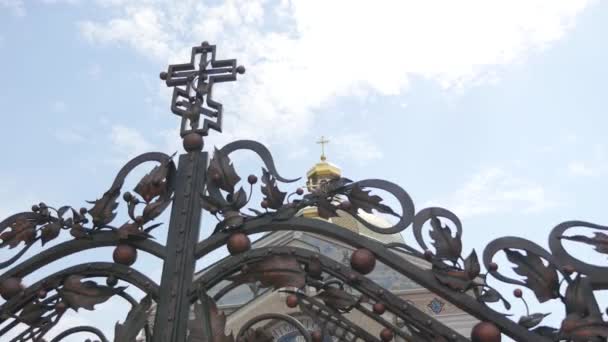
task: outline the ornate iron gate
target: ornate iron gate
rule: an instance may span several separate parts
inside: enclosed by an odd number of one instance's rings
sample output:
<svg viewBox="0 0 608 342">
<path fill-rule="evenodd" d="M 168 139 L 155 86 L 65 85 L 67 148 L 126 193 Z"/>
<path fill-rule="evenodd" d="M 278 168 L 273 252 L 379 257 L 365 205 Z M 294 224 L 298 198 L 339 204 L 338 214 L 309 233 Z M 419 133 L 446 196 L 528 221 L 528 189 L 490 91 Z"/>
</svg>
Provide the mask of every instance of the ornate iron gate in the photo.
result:
<svg viewBox="0 0 608 342">
<path fill-rule="evenodd" d="M 215 47 L 205 42 L 193 49 L 190 63 L 172 65 L 159 76 L 174 90 L 170 110 L 181 118 L 181 135 L 186 153 L 179 156 L 178 165 L 165 153 L 146 153 L 131 160 L 119 172 L 109 189 L 90 208 L 52 207 L 40 202 L 29 211 L 15 214 L 0 222 L 1 248 L 20 248 L 10 259 L 1 261 L 0 292 L 5 301 L 0 307 L 0 337 L 23 323 L 27 327 L 11 341 L 41 341 L 68 310 L 90 309 L 116 295 L 124 298 L 133 305 L 124 322 L 115 328 L 115 341 L 133 341 L 142 330 L 146 341 L 272 341 L 267 332 L 254 326 L 263 320 L 282 320 L 294 326 L 306 341 L 320 341 L 327 336 L 343 341 L 389 341 L 396 337 L 412 341 L 464 341 L 468 339 L 366 277 L 378 260 L 480 320 L 471 333 L 472 341 L 499 341 L 501 333 L 520 341 L 606 341 L 608 330 L 594 292 L 608 287 L 607 269 L 577 260 L 565 250 L 562 241 L 569 240 L 592 246 L 600 253 L 608 253 L 607 227 L 580 221 L 559 223 L 549 234 L 549 251 L 528 240 L 514 237 L 498 238 L 485 247 L 480 261 L 475 251 L 462 256 L 462 226 L 457 216 L 444 208 L 431 207 L 416 212 L 409 194 L 393 183 L 376 179 L 353 181 L 342 177 L 325 182 L 306 194 L 301 188 L 288 195 L 277 184 L 295 182 L 280 175 L 267 148 L 254 141 L 236 141 L 214 151 L 211 161 L 203 150 L 203 137 L 222 128 L 222 105 L 211 98 L 214 84 L 234 80 L 246 71 L 233 60 L 216 60 Z M 321 330 L 309 332 L 295 317 L 279 314 L 265 314 L 245 323 L 237 335 L 224 335 L 225 318 L 214 304 L 237 285 L 253 281 L 287 293 L 286 306 L 299 308 L 317 320 Z M 306 249 L 281 246 L 251 249 L 250 234 L 285 230 L 296 230 L 327 236 L 354 247 L 349 267 Z M 514 321 L 486 305 L 501 301 L 507 311 L 511 307 L 504 295 L 486 283 L 489 276 L 501 281 L 530 288 L 540 303 L 553 299 L 563 301 L 565 316 L 559 328 L 540 325 L 546 314 L 530 312 Z M 398 243 L 382 244 L 324 221 L 295 216 L 301 209 L 316 206 L 321 217 L 329 218 L 345 211 L 375 233 L 395 234 L 411 226 L 417 246 Z M 106 246 L 115 246 L 114 263 L 98 262 L 74 265 L 27 286 L 20 280 L 47 264 L 86 250 Z M 248 175 L 249 193 L 240 184 L 241 180 L 229 158 L 237 149 L 254 152 L 262 161 L 261 190 L 264 197 L 260 209 L 244 212 L 259 177 Z M 163 271 L 160 285 L 132 267 L 140 249 L 162 260 Z M 225 244 L 231 255 L 194 280 L 195 262 Z M 172 203 L 167 242 L 164 246 L 149 239 L 158 224 L 153 221 Z M 354 324 L 343 314 L 356 310 L 385 327 L 377 337 Z M 123 191 L 124 178 L 141 163 L 156 162 L 154 169 L 140 180 L 132 193 Z M 202 241 L 197 241 L 203 208 L 220 219 L 212 235 Z M 59 236 L 66 229 L 74 238 L 46 249 L 28 259 L 20 260 L 30 247 L 39 242 L 43 245 Z M 360 217 L 360 213 L 375 211 L 394 216 L 397 222 L 389 228 L 379 227 Z M 88 332 L 101 341 L 108 340 L 98 328 L 81 326 L 70 329 L 51 339 L 56 342 L 77 332 Z M 397 199 L 401 210 L 396 211 L 384 204 L 380 197 L 369 192 L 375 188 L 389 193 Z M 119 226 L 113 225 L 121 194 L 131 220 Z M 119 284 L 128 283 L 147 293 L 139 302 L 127 294 Z M 403 258 L 403 254 L 426 260 L 432 267 L 424 270 Z M 566 231 L 575 227 L 595 230 L 595 236 L 566 235 Z M 226 279 L 231 282 L 210 298 L 207 290 Z M 513 265 L 498 266 L 492 258 L 502 252 Z M 511 267 L 522 279 L 513 279 L 501 274 L 502 267 Z M 383 317 L 388 312 L 404 322 L 401 328 Z M 301 289 L 308 285 L 319 290 L 317 296 L 307 296 Z M 147 318 L 151 306 L 157 306 L 153 329 Z M 106 286 L 86 279 L 106 277 Z M 518 288 L 513 295 L 524 300 Z M 428 229 L 431 242 L 422 236 Z"/>
</svg>

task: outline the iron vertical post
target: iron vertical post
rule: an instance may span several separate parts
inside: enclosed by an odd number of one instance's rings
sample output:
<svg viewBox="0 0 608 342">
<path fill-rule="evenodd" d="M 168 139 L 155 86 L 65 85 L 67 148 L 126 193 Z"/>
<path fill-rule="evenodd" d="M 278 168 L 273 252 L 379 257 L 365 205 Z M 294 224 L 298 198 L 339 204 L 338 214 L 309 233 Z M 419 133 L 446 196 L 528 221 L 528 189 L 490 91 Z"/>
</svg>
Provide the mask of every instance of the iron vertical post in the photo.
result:
<svg viewBox="0 0 608 342">
<path fill-rule="evenodd" d="M 177 173 L 176 186 L 167 239 L 167 258 L 164 263 L 160 289 L 160 298 L 157 309 L 154 327 L 153 342 L 186 342 L 187 329 L 190 307 L 189 294 L 195 268 L 194 249 L 199 237 L 202 210 L 200 200 L 200 192 L 204 190 L 207 161 L 207 152 L 194 151 L 187 154 L 180 155 Z"/>
</svg>

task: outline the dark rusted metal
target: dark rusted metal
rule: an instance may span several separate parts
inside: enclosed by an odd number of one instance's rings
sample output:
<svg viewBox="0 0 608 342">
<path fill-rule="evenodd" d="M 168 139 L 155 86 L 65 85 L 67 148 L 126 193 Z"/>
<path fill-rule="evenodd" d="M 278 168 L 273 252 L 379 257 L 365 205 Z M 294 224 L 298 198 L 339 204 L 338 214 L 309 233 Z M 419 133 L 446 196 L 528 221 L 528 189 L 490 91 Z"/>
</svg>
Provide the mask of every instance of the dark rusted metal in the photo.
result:
<svg viewBox="0 0 608 342">
<path fill-rule="evenodd" d="M 345 178 L 329 179 L 305 194 L 301 188 L 289 193 L 282 184 L 298 181 L 281 177 L 266 146 L 251 140 L 235 141 L 215 150 L 208 164 L 203 139 L 210 129 L 221 131 L 222 105 L 211 98 L 214 83 L 236 80 L 236 75 L 245 71 L 232 60 L 215 60 L 215 46 L 205 43 L 192 49 L 191 63 L 172 65 L 160 76 L 174 91 L 170 109 L 182 118 L 181 133 L 186 154 L 180 155 L 177 169 L 170 155 L 148 152 L 128 162 L 119 172 L 110 188 L 88 208 L 54 207 L 39 202 L 30 211 L 19 213 L 0 221 L 0 248 L 16 249 L 12 257 L 1 261 L 0 294 L 6 300 L 0 307 L 0 336 L 26 326 L 12 341 L 39 341 L 56 325 L 67 310 L 90 309 L 116 295 L 125 299 L 131 307 L 123 322 L 116 325 L 115 341 L 132 341 L 143 330 L 147 342 L 272 341 L 272 335 L 258 322 L 280 320 L 293 324 L 307 341 L 319 341 L 325 337 L 343 341 L 387 341 L 397 337 L 413 341 L 467 341 L 462 335 L 366 277 L 379 262 L 424 287 L 481 321 L 471 332 L 473 341 L 498 341 L 501 333 L 520 341 L 607 341 L 608 327 L 596 298 L 596 291 L 608 289 L 608 268 L 578 260 L 567 251 L 564 240 L 608 254 L 608 227 L 581 221 L 567 221 L 556 226 L 549 235 L 549 251 L 524 238 L 508 237 L 496 239 L 484 248 L 481 263 L 475 250 L 463 254 L 463 227 L 458 217 L 447 209 L 432 207 L 416 211 L 410 195 L 396 184 L 378 179 L 355 181 Z M 215 303 L 244 283 L 255 284 L 257 294 L 278 290 L 290 294 L 285 305 L 314 320 L 319 329 L 309 332 L 294 316 L 263 314 L 246 323 L 237 336 L 225 332 L 226 317 Z M 350 267 L 311 251 L 295 247 L 273 246 L 253 249 L 248 235 L 289 230 L 306 232 L 334 239 L 352 248 Z M 515 289 L 514 296 L 526 306 L 526 314 L 512 319 L 507 316 L 512 304 L 487 282 L 489 278 L 530 289 L 538 302 L 562 301 L 565 315 L 559 327 L 540 325 L 548 313 L 531 311 L 522 289 Z M 316 207 L 322 219 L 346 213 L 377 234 L 393 234 L 412 228 L 415 244 L 381 243 L 325 221 L 297 216 L 306 207 Z M 76 265 L 52 274 L 30 285 L 22 280 L 50 263 L 92 248 L 114 246 L 114 263 L 99 262 Z M 261 173 L 241 179 L 229 157 L 238 149 L 256 153 L 264 166 Z M 160 286 L 131 267 L 140 251 L 149 253 L 162 260 L 163 270 Z M 151 241 L 152 233 L 160 224 L 152 222 L 172 203 L 172 209 L 166 245 Z M 224 245 L 231 254 L 194 278 L 195 262 Z M 138 182 L 132 193 L 122 190 L 127 175 L 142 163 L 155 162 L 155 167 Z M 384 329 L 375 337 L 348 319 L 349 312 L 357 312 L 380 324 Z M 216 216 L 219 221 L 210 237 L 198 242 L 202 209 Z M 49 247 L 27 260 L 20 259 L 36 243 L 45 244 L 59 237 L 67 229 L 73 239 Z M 391 227 L 378 227 L 361 217 L 361 212 L 377 212 L 396 217 Z M 93 327 L 75 327 L 57 335 L 52 341 L 59 341 L 72 334 L 86 332 L 106 342 L 104 333 Z M 257 180 L 261 180 L 262 208 L 251 208 L 249 201 Z M 121 194 L 130 220 L 120 225 L 114 224 Z M 375 188 L 395 196 L 399 211 L 387 206 L 382 198 L 372 193 Z M 123 291 L 129 283 L 147 294 L 138 301 Z M 431 269 L 424 269 L 403 257 L 423 259 Z M 594 235 L 568 234 L 573 228 L 592 230 Z M 499 265 L 494 258 L 498 254 L 503 254 L 512 265 Z M 155 307 L 154 327 L 148 326 L 148 314 Z M 397 325 L 383 317 L 387 313 L 401 320 Z M 518 278 L 505 275 L 503 268 L 512 268 Z M 206 293 L 220 283 L 222 287 L 211 297 Z M 492 309 L 487 303 L 501 303 L 504 310 Z M 308 294 L 304 288 L 316 289 Z"/>
</svg>

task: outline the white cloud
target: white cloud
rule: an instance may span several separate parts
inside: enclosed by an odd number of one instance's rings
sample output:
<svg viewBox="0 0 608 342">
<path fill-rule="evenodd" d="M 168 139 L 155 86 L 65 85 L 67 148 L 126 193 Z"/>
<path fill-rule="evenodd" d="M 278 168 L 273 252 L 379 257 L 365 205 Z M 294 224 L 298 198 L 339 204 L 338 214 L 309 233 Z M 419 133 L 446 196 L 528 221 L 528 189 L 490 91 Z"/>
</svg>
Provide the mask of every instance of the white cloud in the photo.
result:
<svg viewBox="0 0 608 342">
<path fill-rule="evenodd" d="M 53 136 L 59 141 L 66 144 L 74 144 L 81 143 L 86 141 L 85 137 L 81 129 L 79 129 L 76 127 L 66 127 L 53 132 Z"/>
<path fill-rule="evenodd" d="M 147 141 L 140 132 L 132 128 L 120 125 L 113 125 L 111 129 L 110 138 L 113 147 L 122 157 L 127 158 L 134 157 L 140 154 L 153 150 L 153 144 Z"/>
<path fill-rule="evenodd" d="M 13 15 L 18 16 L 25 16 L 26 12 L 24 4 L 25 3 L 21 0 L 0 0 L 0 8 L 5 8 L 13 14 Z"/>
<path fill-rule="evenodd" d="M 507 170 L 496 167 L 490 167 L 481 170 L 476 174 L 459 189 L 444 198 L 427 204 L 428 205 L 439 205 L 447 208 L 462 218 L 492 214 L 517 212 L 530 213 L 537 212 L 554 207 L 558 204 L 542 185 L 532 180 L 517 176 Z"/>
<path fill-rule="evenodd" d="M 235 136 L 271 140 L 275 138 L 295 138 L 306 133 L 311 126 L 316 110 L 337 96 L 356 94 L 398 95 L 406 90 L 411 77 L 425 78 L 451 89 L 496 81 L 501 67 L 525 59 L 529 53 L 545 48 L 562 37 L 572 25 L 576 16 L 588 5 L 589 1 L 528 0 L 508 1 L 377 1 L 373 2 L 304 0 L 296 1 L 228 0 L 214 6 L 206 5 L 199 1 L 161 2 L 145 0 L 129 1 L 112 0 L 96 2 L 115 10 L 118 15 L 104 22 L 85 21 L 80 26 L 82 34 L 93 43 L 119 43 L 129 46 L 164 65 L 168 61 L 174 63 L 188 60 L 189 47 L 203 40 L 219 43 L 218 58 L 237 57 L 247 68 L 248 72 L 237 85 L 220 85 L 215 96 L 226 104 L 226 125 Z M 227 93 L 238 93 L 239 97 L 230 98 Z"/>
<path fill-rule="evenodd" d="M 365 164 L 371 161 L 377 160 L 382 158 L 383 154 L 379 147 L 372 140 L 366 133 L 350 133 L 342 135 L 338 135 L 332 138 L 331 141 L 336 147 L 331 149 L 336 152 L 340 158 L 356 161 L 361 164 Z"/>
</svg>

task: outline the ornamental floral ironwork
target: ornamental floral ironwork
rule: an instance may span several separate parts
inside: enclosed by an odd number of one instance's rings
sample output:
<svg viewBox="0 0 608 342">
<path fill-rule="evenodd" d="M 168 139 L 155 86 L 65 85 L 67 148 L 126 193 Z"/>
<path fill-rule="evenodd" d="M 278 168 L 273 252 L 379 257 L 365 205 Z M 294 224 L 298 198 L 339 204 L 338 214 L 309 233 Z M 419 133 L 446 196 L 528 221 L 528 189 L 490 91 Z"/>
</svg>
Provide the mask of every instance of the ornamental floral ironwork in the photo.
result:
<svg viewBox="0 0 608 342">
<path fill-rule="evenodd" d="M 499 341 L 502 333 L 520 341 L 607 341 L 608 328 L 596 299 L 596 292 L 608 287 L 606 266 L 588 264 L 572 256 L 563 245 L 564 240 L 595 248 L 598 253 L 608 254 L 608 227 L 581 221 L 567 221 L 556 226 L 549 235 L 549 251 L 524 238 L 506 237 L 494 240 L 481 252 L 481 261 L 475 249 L 465 254 L 462 245 L 463 227 L 458 217 L 447 209 L 434 207 L 416 211 L 410 195 L 395 183 L 377 179 L 355 181 L 345 178 L 328 179 L 306 192 L 300 188 L 285 189 L 297 180 L 281 176 L 267 147 L 254 141 L 240 139 L 214 151 L 211 161 L 203 150 L 203 138 L 210 128 L 221 132 L 222 106 L 211 98 L 214 83 L 233 81 L 246 70 L 233 60 L 215 60 L 215 46 L 205 43 L 193 48 L 190 63 L 169 66 L 160 78 L 174 88 L 171 110 L 182 118 L 181 134 L 187 153 L 180 155 L 177 167 L 173 156 L 156 152 L 143 154 L 126 163 L 106 192 L 83 208 L 37 204 L 29 211 L 18 213 L 0 221 L 0 248 L 16 250 L 10 258 L 1 261 L 0 292 L 5 301 L 0 307 L 0 336 L 25 326 L 11 341 L 41 341 L 68 310 L 91 310 L 115 296 L 124 298 L 132 306 L 122 322 L 115 326 L 114 341 L 133 341 L 143 332 L 145 341 L 223 341 L 273 341 L 273 336 L 259 322 L 283 320 L 307 341 L 321 341 L 327 338 L 344 341 L 389 341 L 395 338 L 411 341 L 467 341 L 465 337 L 422 310 L 385 289 L 367 276 L 379 261 L 443 298 L 428 306 L 437 314 L 447 301 L 481 321 L 471 331 L 472 341 Z M 254 283 L 260 288 L 285 293 L 287 307 L 296 308 L 314 320 L 318 330 L 309 331 L 297 317 L 276 313 L 265 313 L 245 322 L 239 332 L 225 333 L 226 317 L 215 303 L 240 285 Z M 250 234 L 286 230 L 305 231 L 333 238 L 354 248 L 349 266 L 307 249 L 285 246 L 251 248 Z M 526 315 L 510 317 L 511 304 L 506 296 L 488 283 L 489 278 L 529 289 L 539 303 L 557 299 L 563 303 L 564 317 L 560 326 L 551 327 L 542 323 L 548 313 L 531 311 L 519 287 L 512 294 L 525 304 Z M 320 217 L 327 219 L 345 212 L 372 231 L 381 234 L 394 234 L 410 228 L 415 238 L 411 243 L 381 243 L 324 221 L 298 216 L 299 212 L 310 207 L 316 208 Z M 73 265 L 26 286 L 21 280 L 48 264 L 86 250 L 106 246 L 114 246 L 113 262 L 95 262 Z M 229 157 L 239 149 L 255 153 L 262 163 L 261 174 L 241 178 Z M 163 270 L 160 285 L 132 267 L 140 250 L 162 259 Z M 195 262 L 224 245 L 231 254 L 195 279 Z M 150 239 L 161 224 L 154 221 L 172 204 L 166 245 Z M 156 164 L 129 193 L 123 189 L 126 177 L 143 163 Z M 348 319 L 348 313 L 355 311 L 384 327 L 377 337 Z M 60 333 L 50 341 L 58 341 L 77 333 L 88 333 L 101 341 L 108 341 L 103 332 L 93 326 L 79 326 Z M 202 209 L 219 218 L 211 236 L 198 242 Z M 382 213 L 396 218 L 390 227 L 380 227 L 363 218 L 363 213 Z M 380 190 L 394 197 L 400 208 L 391 208 L 374 192 Z M 122 223 L 115 222 L 120 201 L 126 204 L 129 221 Z M 136 287 L 147 295 L 137 300 L 124 291 L 127 285 Z M 22 261 L 26 251 L 39 242 L 44 247 L 40 253 Z M 258 182 L 263 199 L 259 206 L 252 206 L 251 199 Z M 423 269 L 402 256 L 406 255 L 429 263 L 429 269 Z M 594 230 L 594 236 L 568 234 L 573 228 Z M 64 234 L 72 238 L 48 248 L 44 245 Z M 512 265 L 499 266 L 493 259 L 502 253 Z M 227 284 L 211 297 L 209 290 L 222 282 Z M 504 274 L 502 270 L 511 268 L 520 278 L 515 279 Z M 317 289 L 312 295 L 304 291 L 305 286 Z M 398 319 L 398 324 L 386 318 L 388 313 Z M 147 319 L 154 306 L 154 323 Z M 90 279 L 106 278 L 105 285 Z M 502 303 L 498 310 L 489 303 Z"/>
</svg>

